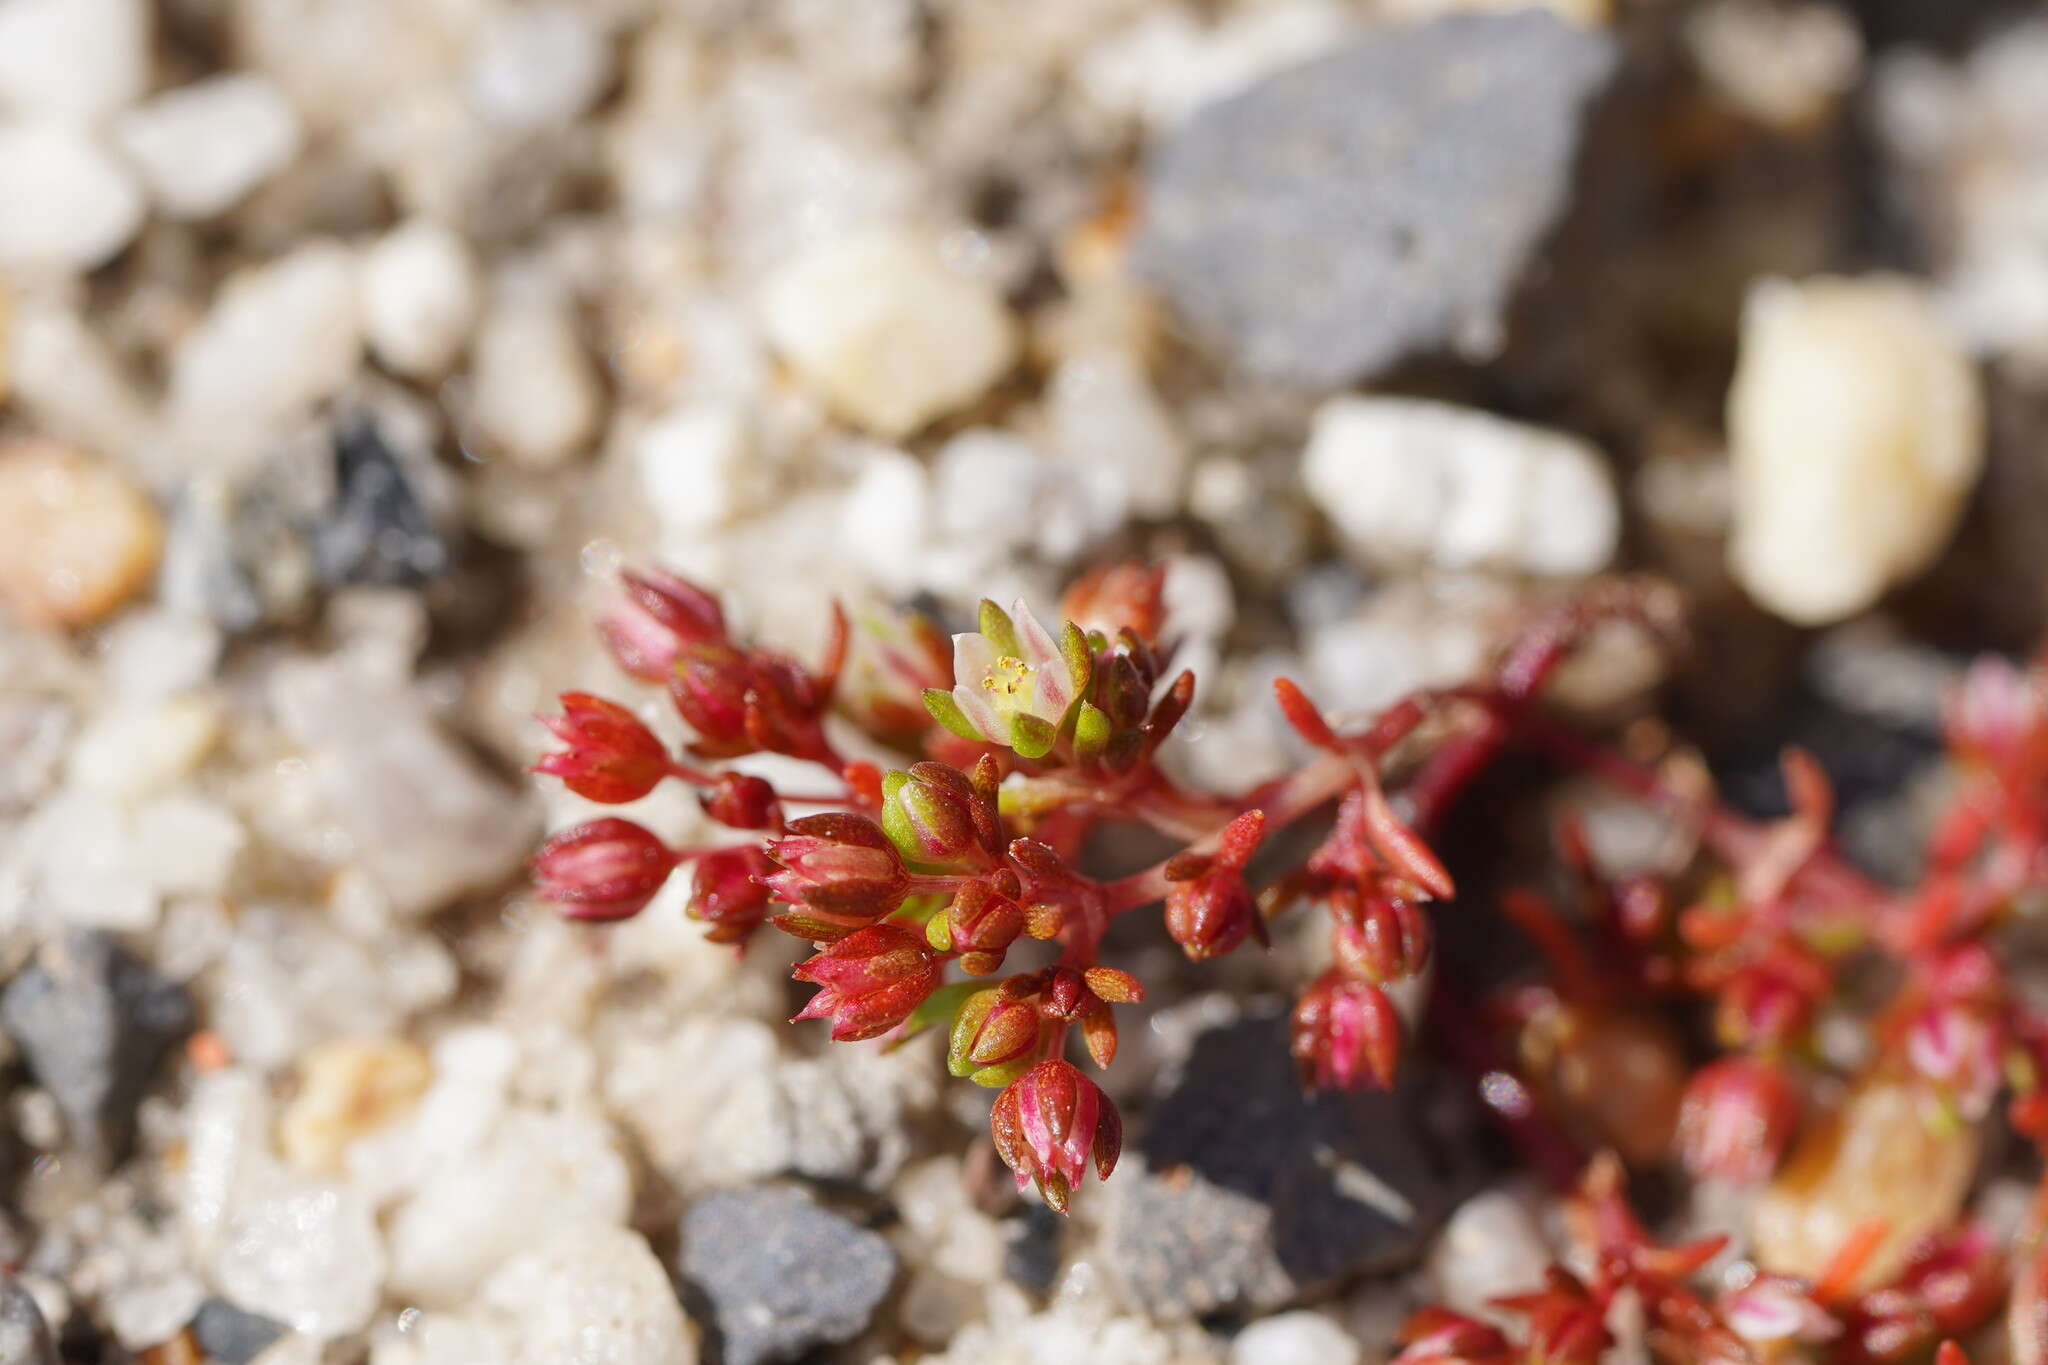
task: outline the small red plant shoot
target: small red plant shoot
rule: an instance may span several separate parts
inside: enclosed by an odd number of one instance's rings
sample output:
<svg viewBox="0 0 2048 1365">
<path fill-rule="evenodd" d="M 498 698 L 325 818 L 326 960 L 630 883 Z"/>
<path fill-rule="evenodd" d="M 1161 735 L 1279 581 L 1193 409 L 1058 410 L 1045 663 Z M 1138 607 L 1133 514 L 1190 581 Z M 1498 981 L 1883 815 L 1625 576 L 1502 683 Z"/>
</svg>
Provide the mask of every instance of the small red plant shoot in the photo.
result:
<svg viewBox="0 0 2048 1365">
<path fill-rule="evenodd" d="M 1107 1179 L 1122 1147 L 1117 1109 L 1077 1062 L 1106 1069 L 1118 1054 L 1117 1008 L 1142 999 L 1141 983 L 1099 955 L 1117 917 L 1156 911 L 1169 938 L 1197 963 L 1267 941 L 1269 919 L 1299 903 L 1321 907 L 1332 964 L 1300 991 L 1291 1053 L 1306 1086 L 1391 1087 L 1410 1051 L 1395 988 L 1431 973 L 1422 1041 L 1469 1077 L 1492 1116 L 1533 1166 L 1569 1189 L 1577 1256 L 1485 1321 L 1431 1308 L 1410 1323 L 1400 1364 L 1593 1365 L 1612 1345 L 1624 1293 L 1657 1359 L 1763 1363 L 1798 1356 L 1862 1365 L 1922 1361 L 2004 1309 L 2018 1365 L 2048 1365 L 2043 1215 L 2009 1248 L 1961 1222 L 1959 1199 L 1988 1126 L 2048 1144 L 2048 1021 L 2025 1006 L 1994 946 L 1999 929 L 2048 889 L 2048 671 L 1989 659 L 1966 673 L 1946 715 L 1956 782 L 1915 886 L 1878 886 L 1833 852 L 1828 779 L 1805 754 L 1784 761 L 1793 814 L 1764 824 L 1723 809 L 1683 753 L 1648 767 L 1548 719 L 1543 684 L 1595 626 L 1619 619 L 1675 642 L 1675 605 L 1657 584 L 1607 579 L 1534 614 L 1486 678 L 1406 697 L 1363 723 L 1334 722 L 1292 681 L 1277 682 L 1275 703 L 1311 754 L 1295 771 L 1239 792 L 1190 790 L 1156 761 L 1195 696 L 1162 631 L 1161 572 L 1124 564 L 1077 582 L 1054 630 L 1024 607 L 982 602 L 976 629 L 945 641 L 922 619 L 836 613 L 815 665 L 735 639 L 713 595 L 663 573 L 629 574 L 602 636 L 624 671 L 663 689 L 693 738 L 673 753 L 625 706 L 572 692 L 546 724 L 562 746 L 534 765 L 592 801 L 628 803 L 667 781 L 687 784 L 729 839 L 679 850 L 630 820 L 604 817 L 554 835 L 533 859 L 536 889 L 571 919 L 608 922 L 640 913 L 677 868 L 691 869 L 687 914 L 736 947 L 768 925 L 811 945 L 794 977 L 819 988 L 798 1018 L 828 1020 L 833 1040 L 895 1039 L 941 1026 L 951 1074 L 995 1091 L 991 1137 L 1018 1180 L 1062 1212 L 1090 1170 Z M 1432 965 L 1435 918 L 1457 886 L 1428 841 L 1474 777 L 1510 748 L 1609 782 L 1695 837 L 1692 865 L 1669 881 L 1603 881 L 1577 828 L 1560 830 L 1560 879 L 1577 905 L 1515 889 L 1496 908 L 1549 965 L 1540 979 L 1475 995 Z M 1737 1271 L 1703 1275 L 1725 1238 L 1666 1248 L 1638 1223 L 1623 1194 L 1623 1168 L 1663 1166 L 1673 1156 L 1698 1178 L 1759 1185 L 1782 1227 L 1846 1229 L 1827 1247 L 1758 1231 Z M 1815 1029 L 1854 1005 L 1845 981 L 1879 958 L 1896 993 L 1864 1021 L 1872 1044 L 1852 1073 L 1829 1078 Z M 1091 831 L 1110 822 L 1147 826 L 1179 846 L 1156 865 L 1116 879 L 1091 876 L 1079 856 Z M 1960 1178 L 1951 1207 L 1867 1164 L 1932 1143 Z M 1907 1146 L 1855 1140 L 1834 1117 L 1857 1105 L 1920 1126 Z M 723 765 L 765 751 L 815 767 L 798 790 Z M 1328 830 L 1304 857 L 1272 857 L 1282 829 L 1317 818 Z M 845 757 L 854 735 L 887 766 Z"/>
</svg>

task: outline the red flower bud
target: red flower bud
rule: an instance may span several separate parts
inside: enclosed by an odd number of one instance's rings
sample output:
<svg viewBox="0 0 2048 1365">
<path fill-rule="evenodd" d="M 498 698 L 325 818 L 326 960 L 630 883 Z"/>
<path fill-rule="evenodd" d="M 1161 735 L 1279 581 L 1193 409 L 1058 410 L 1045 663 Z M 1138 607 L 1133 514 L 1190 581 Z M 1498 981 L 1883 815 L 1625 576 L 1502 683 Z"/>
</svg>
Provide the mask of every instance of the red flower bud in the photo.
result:
<svg viewBox="0 0 2048 1365">
<path fill-rule="evenodd" d="M 1025 917 L 1022 907 L 982 879 L 962 884 L 945 914 L 949 946 L 961 953 L 961 966 L 972 975 L 986 975 L 998 969 L 1005 953 L 1024 929 Z"/>
<path fill-rule="evenodd" d="M 1341 971 L 1369 982 L 1384 983 L 1414 977 L 1427 963 L 1431 949 L 1431 931 L 1427 915 L 1411 901 L 1377 896 L 1355 899 L 1340 892 L 1332 894 L 1332 904 L 1342 915 L 1332 937 L 1335 960 Z"/>
<path fill-rule="evenodd" d="M 1812 1287 L 1802 1280 L 1780 1274 L 1756 1274 L 1748 1283 L 1721 1296 L 1716 1305 L 1723 1322 L 1741 1339 L 1755 1346 L 1778 1346 L 1787 1342 L 1813 1346 L 1840 1336 L 1841 1324 L 1812 1297 Z"/>
<path fill-rule="evenodd" d="M 1904 1051 L 1907 1062 L 1917 1074 L 1934 1084 L 1964 1118 L 1975 1121 L 1986 1114 L 2003 1081 L 2004 1031 L 1990 1012 L 1960 1003 L 1941 1003 L 1927 1006 L 1912 1019 L 1905 1034 Z"/>
<path fill-rule="evenodd" d="M 1044 1023 L 1032 1001 L 993 987 L 971 995 L 956 1015 L 949 1043 L 948 1065 L 952 1075 L 968 1077 L 978 1084 L 993 1088 L 1011 1083 L 1030 1065 L 1038 1050 Z"/>
<path fill-rule="evenodd" d="M 1399 1017 L 1390 1000 L 1377 986 L 1334 970 L 1325 972 L 1300 998 L 1293 1014 L 1291 1048 L 1306 1084 L 1323 1089 L 1351 1089 L 1367 1083 L 1380 1088 L 1391 1087 L 1396 1074 L 1402 1035 Z"/>
<path fill-rule="evenodd" d="M 671 698 L 679 714 L 697 735 L 693 750 L 708 757 L 731 757 L 755 751 L 759 747 L 749 735 L 747 725 L 749 695 L 756 683 L 747 654 L 721 640 L 689 642 L 678 650 L 668 680 Z"/>
<path fill-rule="evenodd" d="M 1099 1179 L 1108 1179 L 1121 1150 L 1121 1120 L 1112 1102 L 1074 1066 L 1057 1058 L 1040 1062 L 1003 1090 L 991 1111 L 991 1131 L 999 1154 L 1015 1173 L 1019 1190 L 1034 1182 L 1045 1202 L 1057 1212 L 1066 1213 L 1071 1190 L 1083 1181 L 1091 1157 Z"/>
<path fill-rule="evenodd" d="M 774 868 L 765 854 L 753 846 L 737 846 L 713 851 L 696 860 L 691 896 L 686 909 L 690 917 L 711 926 L 706 936 L 712 942 L 727 943 L 741 942 L 760 926 L 772 897 L 763 880 Z"/>
<path fill-rule="evenodd" d="M 1097 630 L 1112 640 L 1126 628 L 1143 641 L 1156 641 L 1164 619 L 1164 593 L 1165 567 L 1133 561 L 1098 567 L 1071 583 L 1062 598 L 1061 615 L 1086 630 Z"/>
<path fill-rule="evenodd" d="M 1421 1309 L 1406 1322 L 1400 1335 L 1405 1348 L 1392 1360 L 1391 1365 L 1507 1365 L 1512 1358 L 1511 1346 L 1499 1330 L 1484 1322 L 1437 1306 Z"/>
<path fill-rule="evenodd" d="M 1781 1066 L 1763 1058 L 1740 1056 L 1719 1060 L 1698 1072 L 1687 1086 L 1680 1112 L 1677 1137 L 1687 1168 L 1696 1176 L 1712 1175 L 1743 1182 L 1760 1180 L 1773 1171 L 1796 1125 L 1801 1104 L 1797 1088 Z"/>
<path fill-rule="evenodd" d="M 533 771 L 559 777 L 570 790 L 590 800 L 610 804 L 629 802 L 647 795 L 670 772 L 670 756 L 658 738 L 627 708 L 583 692 L 561 694 L 562 715 L 543 719 L 543 723 L 567 748 L 541 757 L 533 766 Z"/>
<path fill-rule="evenodd" d="M 725 627 L 720 607 L 712 595 L 680 578 L 658 571 L 621 573 L 622 599 L 602 621 L 599 628 L 613 657 L 626 672 L 649 681 L 667 680 L 680 651 L 688 644 L 724 638 Z"/>
<path fill-rule="evenodd" d="M 606 817 L 564 830 L 546 841 L 531 860 L 537 889 L 543 898 L 555 903 L 567 918 L 587 921 L 616 921 L 637 914 L 657 893 L 678 861 L 676 854 L 644 827 L 620 818 Z"/>
<path fill-rule="evenodd" d="M 716 821 L 736 829 L 769 829 L 776 825 L 779 814 L 777 792 L 771 783 L 759 777 L 731 771 L 718 774 L 717 783 L 702 799 L 703 809 Z"/>
<path fill-rule="evenodd" d="M 879 1036 L 904 1021 L 939 983 L 942 972 L 938 959 L 918 936 L 896 924 L 878 924 L 852 932 L 794 968 L 793 977 L 822 987 L 795 1019 L 831 1018 L 834 1041 L 857 1041 Z"/>
<path fill-rule="evenodd" d="M 894 911 L 902 902 L 911 886 L 909 876 L 892 844 L 874 821 L 852 813 L 832 812 L 790 821 L 787 836 L 768 842 L 767 852 L 782 869 L 764 880 L 778 898 L 831 915 L 873 919 Z"/>
<path fill-rule="evenodd" d="M 884 803 L 881 815 L 882 827 L 905 857 L 921 863 L 949 864 L 977 850 L 993 856 L 1002 849 L 1001 828 L 993 808 L 978 795 L 969 777 L 955 768 L 936 762 L 921 762 L 906 772 L 891 772 L 883 778 Z"/>
<path fill-rule="evenodd" d="M 1241 944 L 1258 918 L 1258 909 L 1241 874 L 1231 869 L 1215 869 L 1189 880 L 1174 882 L 1168 890 L 1164 920 L 1169 933 L 1190 959 L 1198 961 L 1226 954 Z"/>
</svg>

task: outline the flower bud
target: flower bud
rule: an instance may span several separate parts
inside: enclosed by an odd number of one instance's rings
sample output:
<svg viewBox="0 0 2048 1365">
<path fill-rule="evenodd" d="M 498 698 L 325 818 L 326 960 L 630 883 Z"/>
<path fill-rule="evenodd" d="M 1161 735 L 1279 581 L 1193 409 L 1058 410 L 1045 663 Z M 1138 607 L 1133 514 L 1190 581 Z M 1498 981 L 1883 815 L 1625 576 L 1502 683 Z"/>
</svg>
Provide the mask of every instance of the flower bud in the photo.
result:
<svg viewBox="0 0 2048 1365">
<path fill-rule="evenodd" d="M 1024 929 L 1024 912 L 1017 903 L 981 879 L 961 885 L 945 916 L 948 946 L 962 953 L 961 965 L 970 975 L 986 975 L 998 969 L 1007 950 Z"/>
<path fill-rule="evenodd" d="M 541 757 L 533 766 L 533 771 L 559 777 L 570 790 L 590 800 L 608 804 L 629 802 L 647 795 L 670 772 L 670 756 L 658 738 L 627 708 L 583 692 L 561 694 L 562 715 L 543 719 L 543 723 L 567 748 Z"/>
<path fill-rule="evenodd" d="M 1813 1299 L 1810 1285 L 1796 1277 L 1762 1272 L 1746 1284 L 1720 1297 L 1715 1307 L 1730 1330 L 1753 1346 L 1767 1346 L 1789 1343 L 1816 1345 L 1839 1336 L 1842 1325 Z"/>
<path fill-rule="evenodd" d="M 783 900 L 829 914 L 873 920 L 898 908 L 909 891 L 910 878 L 893 846 L 878 826 L 864 816 L 835 812 L 801 818 L 789 823 L 787 836 L 768 842 L 767 851 L 781 869 L 765 879 L 770 890 Z"/>
<path fill-rule="evenodd" d="M 1480 1320 L 1439 1307 L 1427 1307 L 1413 1314 L 1402 1329 L 1403 1348 L 1390 1365 L 1508 1365 L 1514 1355 L 1508 1342 L 1498 1329 Z"/>
<path fill-rule="evenodd" d="M 613 921 L 634 916 L 655 896 L 676 864 L 678 856 L 644 826 L 609 816 L 564 830 L 545 841 L 532 860 L 536 888 L 542 897 L 556 904 L 566 918 L 588 921 Z"/>
<path fill-rule="evenodd" d="M 968 776 L 948 765 L 923 761 L 906 772 L 891 772 L 882 779 L 885 799 L 881 815 L 882 827 L 906 859 L 931 864 L 952 863 L 977 849 L 992 854 L 1003 846 L 994 811 L 977 795 Z"/>
<path fill-rule="evenodd" d="M 772 895 L 762 880 L 774 870 L 771 861 L 757 848 L 746 845 L 714 850 L 696 860 L 691 894 L 687 907 L 688 916 L 711 926 L 706 936 L 711 942 L 732 943 L 745 940 L 763 921 Z"/>
<path fill-rule="evenodd" d="M 628 673 L 648 681 L 667 680 L 678 655 L 687 644 L 723 638 L 725 628 L 721 610 L 714 596 L 680 578 L 658 571 L 621 573 L 622 597 L 599 627 L 614 660 Z"/>
<path fill-rule="evenodd" d="M 1015 1173 L 1019 1190 L 1034 1182 L 1045 1202 L 1057 1212 L 1066 1213 L 1071 1190 L 1082 1182 L 1091 1158 L 1099 1179 L 1108 1179 L 1121 1150 L 1121 1120 L 1112 1102 L 1074 1066 L 1058 1058 L 1041 1061 L 1002 1091 L 991 1112 L 991 1132 L 999 1154 Z"/>
<path fill-rule="evenodd" d="M 877 1037 L 904 1021 L 938 985 L 942 974 L 939 961 L 918 936 L 898 925 L 885 923 L 862 928 L 835 942 L 795 968 L 792 974 L 797 980 L 818 984 L 822 988 L 794 1019 L 831 1018 L 833 1041 L 856 1041 Z"/>
<path fill-rule="evenodd" d="M 1007 1085 L 1031 1065 L 1040 1045 L 1043 1023 L 1038 1010 L 1029 998 L 1016 998 L 999 988 L 990 988 L 971 995 L 956 1015 L 949 1043 L 948 1066 L 953 1075 L 967 1077 L 979 1085 L 992 1088 Z"/>
<path fill-rule="evenodd" d="M 1368 1083 L 1378 1088 L 1390 1088 L 1396 1075 L 1402 1036 L 1399 1017 L 1390 1000 L 1377 986 L 1333 970 L 1325 972 L 1300 998 L 1293 1015 L 1291 1049 L 1305 1083 L 1319 1089 L 1352 1089 Z"/>
<path fill-rule="evenodd" d="M 1428 917 L 1414 902 L 1375 895 L 1354 899 L 1333 893 L 1332 904 L 1355 905 L 1355 911 L 1338 920 L 1332 939 L 1335 960 L 1340 969 L 1363 980 L 1382 984 L 1415 976 L 1426 965 L 1431 949 L 1431 932 Z"/>
<path fill-rule="evenodd" d="M 1904 1040 L 1905 1059 L 1915 1072 L 1935 1085 L 1965 1119 L 1974 1121 L 1985 1116 L 2003 1081 L 2004 1032 L 1988 1012 L 1962 1003 L 1938 1003 L 1922 1009 L 1909 1023 Z"/>
<path fill-rule="evenodd" d="M 697 735 L 693 750 L 708 757 L 734 757 L 758 749 L 747 727 L 750 694 L 755 690 L 756 680 L 747 654 L 724 641 L 699 641 L 687 644 L 678 651 L 668 681 L 670 696 L 679 714 Z"/>
<path fill-rule="evenodd" d="M 1164 919 L 1170 936 L 1181 946 L 1189 959 L 1198 961 L 1222 955 L 1234 950 L 1251 931 L 1258 916 L 1257 907 L 1243 878 L 1236 870 L 1219 868 L 1169 886 Z"/>
<path fill-rule="evenodd" d="M 730 771 L 718 773 L 716 786 L 702 797 L 703 808 L 712 819 L 735 829 L 769 829 L 775 826 L 779 813 L 777 792 L 771 783 L 761 777 Z"/>
<path fill-rule="evenodd" d="M 1775 1168 L 1797 1122 L 1801 1103 L 1796 1087 L 1781 1066 L 1766 1059 L 1740 1056 L 1721 1059 L 1698 1072 L 1687 1085 L 1678 1120 L 1678 1142 L 1688 1169 L 1696 1176 L 1714 1176 L 1746 1183 L 1764 1178 Z"/>
<path fill-rule="evenodd" d="M 1086 630 L 1095 630 L 1112 639 L 1126 628 L 1144 642 L 1156 640 L 1164 620 L 1164 594 L 1165 566 L 1131 561 L 1096 568 L 1070 584 L 1062 600 L 1062 615 Z"/>
</svg>

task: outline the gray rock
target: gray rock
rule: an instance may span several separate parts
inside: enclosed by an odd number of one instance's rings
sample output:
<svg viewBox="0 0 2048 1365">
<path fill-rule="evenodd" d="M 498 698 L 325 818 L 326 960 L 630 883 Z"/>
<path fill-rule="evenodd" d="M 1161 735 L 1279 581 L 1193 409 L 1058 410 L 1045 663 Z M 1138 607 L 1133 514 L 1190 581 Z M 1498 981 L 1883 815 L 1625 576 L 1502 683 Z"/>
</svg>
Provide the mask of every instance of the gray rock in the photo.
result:
<svg viewBox="0 0 2048 1365">
<path fill-rule="evenodd" d="M 342 420 L 333 437 L 333 497 L 310 532 L 313 561 L 323 582 L 418 587 L 447 571 L 453 558 L 400 454 L 387 439 L 375 418 L 365 411 Z"/>
<path fill-rule="evenodd" d="M 47 1326 L 32 1296 L 13 1276 L 0 1276 L 0 1365 L 59 1365 L 59 1357 Z"/>
<path fill-rule="evenodd" d="M 723 1365 L 771 1365 L 796 1359 L 814 1347 L 850 1340 L 862 1331 L 896 1276 L 897 1256 L 884 1238 L 817 1204 L 806 1192 L 791 1185 L 770 1185 L 710 1195 L 691 1205 L 681 1221 L 681 1278 L 707 1301 L 721 1341 Z"/>
<path fill-rule="evenodd" d="M 75 931 L 45 945 L 0 995 L 0 1024 L 16 1042 L 34 1078 L 55 1097 L 71 1139 L 93 1160 L 110 1166 L 125 1158 L 133 1145 L 136 1109 L 165 1053 L 194 1028 L 194 1009 L 184 989 L 128 954 L 106 933 Z"/>
<path fill-rule="evenodd" d="M 1446 1171 L 1419 1133 L 1410 1092 L 1303 1095 L 1288 1056 L 1286 1018 L 1267 1014 L 1207 1031 L 1196 1040 L 1188 1062 L 1151 1107 L 1136 1154 L 1143 1156 L 1109 1181 L 1111 1257 L 1132 1300 L 1155 1318 L 1193 1318 L 1227 1308 L 1267 1311 L 1348 1276 L 1386 1270 L 1417 1256 L 1450 1202 Z"/>
<path fill-rule="evenodd" d="M 1386 28 L 1197 112 L 1153 153 L 1146 173 L 1146 215 L 1134 261 L 1199 332 L 1254 374 L 1301 387 L 1332 388 L 1381 372 L 1406 356 L 1450 350 L 1472 359 L 1488 359 L 1498 348 L 1510 299 L 1539 243 L 1565 204 L 1584 106 L 1606 81 L 1616 62 L 1613 37 L 1534 9 L 1506 15 L 1452 15 L 1421 25 Z"/>
<path fill-rule="evenodd" d="M 1004 1274 L 1014 1283 L 1042 1298 L 1052 1290 L 1060 1265 L 1066 1219 L 1042 1204 L 1026 1203 L 1014 1218 L 1007 1220 L 1004 1230 L 1007 1242 L 1004 1257 Z"/>
<path fill-rule="evenodd" d="M 201 1304 L 190 1325 L 191 1332 L 210 1365 L 246 1365 L 287 1332 L 285 1325 L 267 1317 L 245 1311 L 222 1299 L 210 1297 Z"/>
</svg>

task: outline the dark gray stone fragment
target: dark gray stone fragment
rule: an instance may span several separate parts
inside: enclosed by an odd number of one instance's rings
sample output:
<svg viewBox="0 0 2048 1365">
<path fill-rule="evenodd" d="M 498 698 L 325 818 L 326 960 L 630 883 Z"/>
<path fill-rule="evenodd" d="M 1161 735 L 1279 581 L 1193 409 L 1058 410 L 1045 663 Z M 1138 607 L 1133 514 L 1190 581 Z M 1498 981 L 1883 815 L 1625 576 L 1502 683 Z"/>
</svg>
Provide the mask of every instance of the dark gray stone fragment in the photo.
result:
<svg viewBox="0 0 2048 1365">
<path fill-rule="evenodd" d="M 167 979 L 123 950 L 109 934 L 76 930 L 46 944 L 0 995 L 0 1024 L 15 1041 L 36 1081 L 53 1095 L 64 1118 L 69 1139 L 91 1159 L 107 1167 L 119 1163 L 132 1149 L 137 1107 L 165 1054 L 194 1027 L 194 1009 L 183 987 Z"/>
<path fill-rule="evenodd" d="M 287 1329 L 285 1325 L 264 1316 L 245 1311 L 222 1299 L 210 1298 L 201 1304 L 191 1323 L 191 1332 L 210 1365 L 245 1365 L 283 1336 Z"/>
<path fill-rule="evenodd" d="M 30 1293 L 12 1275 L 0 1275 L 0 1365 L 59 1365 L 59 1356 L 45 1320 Z"/>
<path fill-rule="evenodd" d="M 1151 1106 L 1135 1153 L 1144 1159 L 1119 1169 L 1105 1190 L 1112 1200 L 1110 1259 L 1139 1307 L 1159 1318 L 1196 1317 L 1227 1309 L 1269 1310 L 1349 1276 L 1389 1269 L 1417 1256 L 1451 1200 L 1446 1171 L 1419 1134 L 1409 1091 L 1304 1095 L 1288 1055 L 1286 1017 L 1268 1014 L 1207 1031 L 1197 1038 L 1185 1068 Z"/>
<path fill-rule="evenodd" d="M 452 556 L 402 461 L 373 417 L 359 412 L 340 421 L 333 437 L 333 497 L 310 532 L 315 568 L 324 582 L 418 587 L 448 570 Z"/>
<path fill-rule="evenodd" d="M 768 1365 L 795 1360 L 815 1347 L 848 1341 L 863 1331 L 894 1279 L 898 1260 L 886 1239 L 819 1205 L 804 1190 L 788 1185 L 767 1185 L 710 1195 L 691 1205 L 681 1220 L 681 1279 L 708 1304 L 719 1339 L 724 1365 Z"/>
<path fill-rule="evenodd" d="M 1511 14 L 1453 15 L 1414 26 L 1383 26 L 1326 57 L 1277 74 L 1250 90 L 1201 109 L 1154 150 L 1146 172 L 1144 220 L 1134 261 L 1200 335 L 1255 375 L 1304 388 L 1335 388 L 1383 371 L 1408 356 L 1449 351 L 1480 361 L 1498 352 L 1512 295 L 1567 201 L 1583 109 L 1608 80 L 1616 60 L 1613 37 L 1532 9 Z"/>
</svg>

